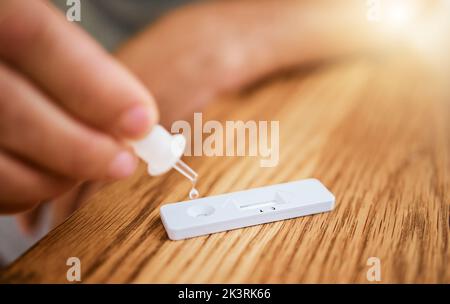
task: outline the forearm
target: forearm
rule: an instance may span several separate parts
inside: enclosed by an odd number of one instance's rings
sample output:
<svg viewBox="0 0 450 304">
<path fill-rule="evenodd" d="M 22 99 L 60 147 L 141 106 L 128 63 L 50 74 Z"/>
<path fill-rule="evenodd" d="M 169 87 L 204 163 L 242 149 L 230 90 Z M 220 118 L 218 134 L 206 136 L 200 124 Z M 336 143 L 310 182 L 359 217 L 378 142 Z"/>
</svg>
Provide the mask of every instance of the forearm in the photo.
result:
<svg viewBox="0 0 450 304">
<path fill-rule="evenodd" d="M 249 0 L 247 1 L 220 1 L 209 4 L 209 10 L 217 14 L 226 21 L 236 25 L 236 39 L 240 41 L 246 41 L 243 51 L 248 59 L 246 63 L 250 65 L 252 69 L 247 69 L 246 82 L 254 80 L 262 75 L 280 70 L 294 67 L 305 63 L 383 47 L 387 42 L 386 36 L 382 34 L 377 23 L 367 21 L 366 2 L 359 0 L 335 1 L 309 1 L 287 0 L 283 1 L 263 0 Z"/>
<path fill-rule="evenodd" d="M 349 0 L 336 4 L 325 4 L 321 1 L 271 0 L 251 0 L 229 1 L 200 2 L 179 8 L 165 16 L 125 44 L 116 54 L 150 89 L 155 96 L 162 114 L 162 121 L 167 124 L 200 108 L 216 95 L 222 92 L 238 90 L 247 85 L 270 74 L 312 61 L 375 47 L 378 43 L 376 31 L 366 19 L 365 2 L 360 0 Z"/>
</svg>

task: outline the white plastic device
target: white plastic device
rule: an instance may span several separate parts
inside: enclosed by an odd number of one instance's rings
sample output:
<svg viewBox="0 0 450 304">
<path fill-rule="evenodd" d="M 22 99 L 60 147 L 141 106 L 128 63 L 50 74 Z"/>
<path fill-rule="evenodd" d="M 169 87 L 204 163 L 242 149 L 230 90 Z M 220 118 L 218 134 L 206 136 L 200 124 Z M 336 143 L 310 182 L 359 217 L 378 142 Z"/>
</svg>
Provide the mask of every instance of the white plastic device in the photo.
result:
<svg viewBox="0 0 450 304">
<path fill-rule="evenodd" d="M 335 197 L 318 179 L 306 179 L 298 181 L 274 185 L 242 191 L 164 205 L 160 209 L 161 219 L 170 239 L 179 240 L 234 229 L 313 214 L 330 211 L 334 208 Z"/>
<path fill-rule="evenodd" d="M 198 175 L 180 159 L 184 152 L 186 144 L 186 140 L 183 135 L 179 134 L 173 135 L 160 125 L 155 125 L 150 133 L 142 140 L 131 143 L 132 146 L 135 152 L 148 166 L 148 173 L 153 176 L 155 176 L 163 174 L 174 168 L 189 179 L 194 185 Z"/>
</svg>

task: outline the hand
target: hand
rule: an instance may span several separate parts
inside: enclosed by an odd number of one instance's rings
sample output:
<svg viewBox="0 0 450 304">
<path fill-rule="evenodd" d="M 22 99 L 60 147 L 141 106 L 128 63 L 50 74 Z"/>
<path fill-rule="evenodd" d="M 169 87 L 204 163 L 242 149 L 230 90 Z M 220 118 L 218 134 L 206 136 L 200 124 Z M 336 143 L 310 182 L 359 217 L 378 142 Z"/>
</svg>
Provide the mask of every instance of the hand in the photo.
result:
<svg viewBox="0 0 450 304">
<path fill-rule="evenodd" d="M 158 114 L 152 98 L 146 89 L 126 70 L 91 40 L 87 35 L 70 23 L 44 1 L 4 0 L 0 2 L 0 213 L 14 213 L 30 209 L 83 181 L 124 178 L 133 173 L 136 163 L 135 159 L 124 144 L 124 140 L 142 136 L 158 119 Z"/>
</svg>

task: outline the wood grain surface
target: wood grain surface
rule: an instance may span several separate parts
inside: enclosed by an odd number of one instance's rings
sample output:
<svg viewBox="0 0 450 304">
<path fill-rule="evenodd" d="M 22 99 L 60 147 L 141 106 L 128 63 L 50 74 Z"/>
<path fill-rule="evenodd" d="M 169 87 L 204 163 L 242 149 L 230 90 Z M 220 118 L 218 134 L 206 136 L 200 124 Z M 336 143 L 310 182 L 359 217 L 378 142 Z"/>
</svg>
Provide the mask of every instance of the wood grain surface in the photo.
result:
<svg viewBox="0 0 450 304">
<path fill-rule="evenodd" d="M 367 283 L 368 257 L 378 257 L 381 262 L 381 282 L 433 282 L 450 283 L 449 257 L 450 147 L 450 100 L 446 77 L 419 58 L 398 53 L 387 56 L 371 56 L 346 59 L 271 79 L 238 95 L 225 97 L 210 106 L 203 113 L 204 120 L 280 120 L 280 163 L 275 168 L 260 168 L 258 157 L 184 157 L 185 161 L 200 174 L 198 189 L 205 196 L 312 177 L 320 179 L 336 196 L 336 208 L 332 212 L 272 223 L 180 241 L 171 241 L 167 237 L 159 216 L 159 208 L 162 204 L 185 200 L 190 187 L 190 183 L 175 171 L 154 179 L 146 175 L 143 165 L 134 177 L 108 186 L 0 274 L 1 282 L 66 282 L 67 258 L 73 256 L 81 258 L 83 282 L 122 282 L 237 283 L 358 282 Z"/>
</svg>

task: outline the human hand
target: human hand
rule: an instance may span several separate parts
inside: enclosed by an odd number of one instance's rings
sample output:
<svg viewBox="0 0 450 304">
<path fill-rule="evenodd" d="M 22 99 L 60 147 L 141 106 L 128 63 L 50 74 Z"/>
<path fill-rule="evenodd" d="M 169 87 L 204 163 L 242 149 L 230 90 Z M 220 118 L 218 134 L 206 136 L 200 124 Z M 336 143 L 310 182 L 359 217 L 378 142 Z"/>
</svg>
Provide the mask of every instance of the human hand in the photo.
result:
<svg viewBox="0 0 450 304">
<path fill-rule="evenodd" d="M 83 32 L 68 22 L 44 1 L 4 0 L 0 2 L 0 213 L 14 213 L 30 209 L 42 202 L 55 197 L 82 181 L 124 178 L 132 174 L 137 162 L 124 143 L 128 139 L 140 137 L 158 120 L 158 114 L 152 98 L 146 89 L 132 75 L 105 52 Z"/>
</svg>

